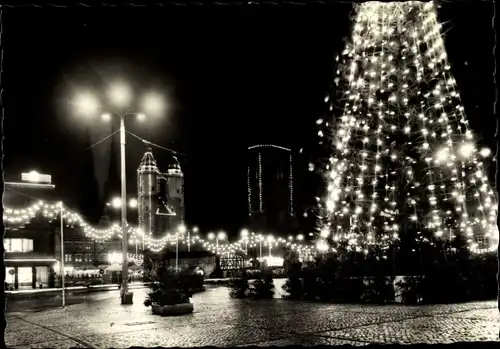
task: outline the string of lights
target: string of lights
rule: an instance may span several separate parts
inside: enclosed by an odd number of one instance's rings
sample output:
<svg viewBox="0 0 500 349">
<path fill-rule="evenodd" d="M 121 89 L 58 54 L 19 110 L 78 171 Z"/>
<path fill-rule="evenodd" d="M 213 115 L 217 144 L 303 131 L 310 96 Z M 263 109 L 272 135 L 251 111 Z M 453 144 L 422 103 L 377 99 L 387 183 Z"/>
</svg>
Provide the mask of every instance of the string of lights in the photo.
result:
<svg viewBox="0 0 500 349">
<path fill-rule="evenodd" d="M 144 241 L 147 248 L 154 252 L 158 252 L 170 246 L 174 245 L 178 242 L 182 245 L 199 245 L 208 251 L 220 254 L 232 253 L 243 250 L 243 244 L 250 248 L 255 248 L 260 244 L 263 246 L 273 248 L 287 246 L 294 250 L 311 255 L 314 255 L 314 248 L 315 247 L 293 242 L 291 237 L 287 241 L 283 238 L 275 238 L 270 235 L 257 234 L 253 232 L 247 236 L 234 242 L 221 242 L 215 243 L 194 233 L 187 237 L 185 231 L 171 232 L 167 233 L 161 238 L 155 239 L 150 236 L 144 237 L 141 229 L 128 225 L 129 243 L 134 244 L 140 241 Z M 100 242 L 106 241 L 115 238 L 121 238 L 121 227 L 117 224 L 113 224 L 106 228 L 100 228 L 94 227 L 85 220 L 83 216 L 58 203 L 46 202 L 39 200 L 31 206 L 17 209 L 11 208 L 5 208 L 3 218 L 7 226 L 23 226 L 27 224 L 39 214 L 51 221 L 60 217 L 61 213 L 65 222 L 68 227 L 77 226 L 81 227 L 85 235 L 93 240 Z"/>
<path fill-rule="evenodd" d="M 147 248 L 154 252 L 159 252 L 178 243 L 182 245 L 198 245 L 207 251 L 221 255 L 238 251 L 244 251 L 249 248 L 256 249 L 263 246 L 267 248 L 281 248 L 286 247 L 299 253 L 304 258 L 310 258 L 320 252 L 326 252 L 326 247 L 323 241 L 313 244 L 306 244 L 302 235 L 296 237 L 290 236 L 287 239 L 253 232 L 241 237 L 235 242 L 216 242 L 210 241 L 210 233 L 204 238 L 195 233 L 196 229 L 189 229 L 191 234 L 187 235 L 188 229 L 175 232 L 168 232 L 161 238 L 155 239 L 150 236 L 144 238 L 142 230 L 128 225 L 129 243 L 134 244 L 144 240 Z M 39 214 L 51 221 L 58 218 L 61 214 L 67 226 L 80 226 L 86 236 L 97 242 L 102 242 L 121 237 L 121 227 L 117 224 L 112 224 L 106 228 L 97 228 L 92 226 L 79 214 L 58 203 L 51 203 L 40 200 L 29 207 L 19 209 L 5 208 L 3 219 L 7 226 L 23 226 L 27 224 Z"/>
</svg>

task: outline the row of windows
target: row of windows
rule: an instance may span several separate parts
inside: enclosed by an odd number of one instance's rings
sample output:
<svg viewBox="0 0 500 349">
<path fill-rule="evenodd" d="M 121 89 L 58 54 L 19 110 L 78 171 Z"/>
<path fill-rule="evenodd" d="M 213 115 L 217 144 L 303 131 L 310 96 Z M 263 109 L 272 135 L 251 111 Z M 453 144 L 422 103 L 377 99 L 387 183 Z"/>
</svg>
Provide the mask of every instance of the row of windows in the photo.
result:
<svg viewBox="0 0 500 349">
<path fill-rule="evenodd" d="M 65 262 L 75 262 L 79 263 L 84 262 L 92 262 L 93 260 L 93 255 L 91 254 L 65 254 L 64 256 Z"/>
<path fill-rule="evenodd" d="M 4 248 L 6 252 L 32 252 L 33 250 L 33 240 L 31 239 L 13 238 L 6 238 L 8 239 L 4 239 Z"/>
<path fill-rule="evenodd" d="M 94 259 L 93 254 L 88 253 L 86 254 L 69 254 L 69 253 L 64 255 L 64 258 L 65 262 L 86 263 L 90 263 L 94 261 Z M 98 261 L 101 262 L 105 263 L 109 260 L 108 255 L 107 253 L 102 253 L 98 255 Z"/>
</svg>

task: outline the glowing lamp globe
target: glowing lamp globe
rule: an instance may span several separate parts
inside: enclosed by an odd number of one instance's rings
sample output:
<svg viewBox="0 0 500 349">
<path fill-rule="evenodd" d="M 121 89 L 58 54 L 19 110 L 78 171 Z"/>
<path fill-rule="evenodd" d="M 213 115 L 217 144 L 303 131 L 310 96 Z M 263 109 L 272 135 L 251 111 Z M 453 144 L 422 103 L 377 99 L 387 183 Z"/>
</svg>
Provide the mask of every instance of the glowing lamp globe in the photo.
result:
<svg viewBox="0 0 500 349">
<path fill-rule="evenodd" d="M 121 199 L 117 197 L 116 197 L 112 200 L 111 204 L 113 208 L 120 208 L 121 206 Z"/>
<path fill-rule="evenodd" d="M 114 106 L 122 108 L 127 106 L 130 104 L 132 97 L 132 91 L 125 83 L 119 82 L 111 85 L 108 91 L 108 97 L 110 101 Z"/>
<path fill-rule="evenodd" d="M 133 198 L 135 199 L 130 199 L 129 203 L 129 207 L 132 208 L 137 208 L 138 204 L 138 203 L 137 199 Z"/>
<path fill-rule="evenodd" d="M 144 110 L 148 114 L 154 116 L 159 116 L 164 113 L 166 104 L 162 95 L 156 92 L 151 92 L 146 94 L 142 100 L 141 106 L 141 110 Z"/>
<path fill-rule="evenodd" d="M 77 95 L 72 104 L 76 114 L 87 117 L 93 116 L 97 114 L 99 110 L 100 105 L 98 99 L 92 94 L 88 92 L 82 92 Z"/>
</svg>

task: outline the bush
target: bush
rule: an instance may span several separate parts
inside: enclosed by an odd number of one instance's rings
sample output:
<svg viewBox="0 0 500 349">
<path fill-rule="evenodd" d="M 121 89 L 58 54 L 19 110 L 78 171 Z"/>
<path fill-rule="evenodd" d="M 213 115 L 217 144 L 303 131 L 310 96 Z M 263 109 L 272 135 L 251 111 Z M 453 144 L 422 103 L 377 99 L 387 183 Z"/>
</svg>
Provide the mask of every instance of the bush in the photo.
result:
<svg viewBox="0 0 500 349">
<path fill-rule="evenodd" d="M 284 298 L 297 300 L 302 299 L 303 293 L 303 287 L 301 277 L 300 279 L 301 273 L 301 268 L 302 264 L 297 260 L 287 265 L 286 272 L 289 277 L 283 286 L 283 290 L 288 294 Z"/>
<path fill-rule="evenodd" d="M 144 306 L 150 306 L 153 304 L 157 304 L 161 306 L 168 305 L 172 305 L 184 303 L 188 303 L 193 294 L 189 280 L 192 275 L 182 275 L 181 273 L 170 270 L 163 267 L 159 267 L 155 276 L 153 274 L 153 282 L 151 282 L 150 287 L 151 291 L 144 302 Z"/>
<path fill-rule="evenodd" d="M 396 288 L 398 288 L 400 292 L 402 303 L 407 304 L 417 304 L 423 301 L 422 295 L 423 295 L 422 287 L 423 281 L 423 276 L 409 276 L 396 283 Z"/>
<path fill-rule="evenodd" d="M 223 272 L 221 268 L 217 265 L 214 270 L 210 273 L 209 278 L 214 279 L 218 279 L 223 278 Z"/>
<path fill-rule="evenodd" d="M 250 297 L 255 298 L 273 298 L 274 294 L 274 286 L 272 274 L 273 273 L 269 270 L 263 272 L 263 278 L 258 278 L 252 283 L 252 287 L 250 288 L 249 293 Z"/>
<path fill-rule="evenodd" d="M 364 302 L 369 303 L 381 304 L 392 303 L 395 301 L 394 277 L 390 276 L 376 276 L 367 279 L 367 284 L 364 284 L 364 292 L 362 298 Z"/>
<path fill-rule="evenodd" d="M 245 298 L 248 296 L 249 290 L 249 284 L 247 279 L 245 278 L 235 278 L 231 280 L 229 285 L 231 290 L 230 291 L 230 296 L 233 298 Z"/>
</svg>

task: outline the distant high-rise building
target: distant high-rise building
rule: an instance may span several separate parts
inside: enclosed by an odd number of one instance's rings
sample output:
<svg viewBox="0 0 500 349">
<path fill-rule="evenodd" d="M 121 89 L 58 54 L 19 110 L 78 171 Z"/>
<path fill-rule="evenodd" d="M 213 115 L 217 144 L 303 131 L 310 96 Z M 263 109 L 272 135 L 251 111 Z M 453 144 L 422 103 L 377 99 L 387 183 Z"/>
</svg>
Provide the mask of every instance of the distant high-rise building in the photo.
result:
<svg viewBox="0 0 500 349">
<path fill-rule="evenodd" d="M 138 219 L 139 227 L 146 235 L 155 238 L 159 238 L 163 236 L 168 232 L 173 232 L 179 225 L 184 223 L 184 205 L 183 174 L 177 158 L 173 156 L 166 173 L 160 172 L 155 159 L 150 148 L 148 147 L 142 159 L 139 167 L 137 171 L 138 191 Z"/>
<path fill-rule="evenodd" d="M 293 157 L 290 149 L 275 145 L 255 145 L 248 148 L 248 166 L 247 170 L 248 200 L 248 207 L 249 223 L 250 227 L 264 233 L 281 232 L 288 232 L 295 215 L 294 209 Z"/>
</svg>

